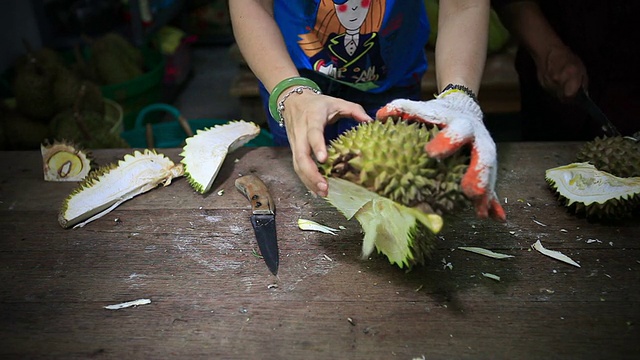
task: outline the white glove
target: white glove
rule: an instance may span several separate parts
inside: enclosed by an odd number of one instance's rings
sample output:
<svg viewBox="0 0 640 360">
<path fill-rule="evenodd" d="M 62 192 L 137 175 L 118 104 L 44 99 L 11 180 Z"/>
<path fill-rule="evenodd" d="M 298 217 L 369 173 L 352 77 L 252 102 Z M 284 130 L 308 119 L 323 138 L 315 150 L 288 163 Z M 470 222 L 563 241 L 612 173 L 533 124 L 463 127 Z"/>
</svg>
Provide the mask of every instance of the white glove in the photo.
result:
<svg viewBox="0 0 640 360">
<path fill-rule="evenodd" d="M 451 155 L 465 145 L 471 143 L 472 147 L 470 165 L 461 182 L 462 191 L 473 201 L 478 217 L 485 218 L 489 216 L 500 221 L 506 221 L 506 215 L 498 200 L 494 189 L 497 175 L 497 159 L 495 143 L 483 123 L 483 114 L 479 106 L 474 99 L 461 90 L 454 89 L 443 92 L 433 100 L 425 101 L 415 101 L 403 99 L 394 100 L 378 111 L 376 117 L 382 121 L 389 117 L 407 120 L 413 120 L 436 125 L 443 130 L 425 145 L 425 150 L 431 157 L 444 158 Z"/>
</svg>

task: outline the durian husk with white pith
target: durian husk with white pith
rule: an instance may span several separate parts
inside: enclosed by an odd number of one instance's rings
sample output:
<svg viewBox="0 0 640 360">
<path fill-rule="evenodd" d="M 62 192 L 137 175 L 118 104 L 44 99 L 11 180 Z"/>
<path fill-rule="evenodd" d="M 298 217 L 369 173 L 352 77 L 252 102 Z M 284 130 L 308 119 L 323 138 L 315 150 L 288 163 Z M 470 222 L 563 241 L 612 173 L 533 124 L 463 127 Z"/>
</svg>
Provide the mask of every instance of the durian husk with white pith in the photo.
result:
<svg viewBox="0 0 640 360">
<path fill-rule="evenodd" d="M 171 184 L 172 180 L 184 174 L 183 164 L 176 164 L 167 157 L 153 150 L 146 149 L 142 151 L 136 151 L 132 154 L 125 155 L 123 159 L 114 164 L 103 166 L 91 172 L 70 194 L 63 202 L 58 219 L 59 223 L 63 228 L 80 227 L 105 215 L 127 200 L 153 189 L 160 185 L 167 186 Z"/>
<path fill-rule="evenodd" d="M 363 257 L 369 256 L 375 249 L 386 256 L 391 263 L 403 268 L 426 263 L 435 246 L 436 236 L 444 224 L 442 217 L 468 206 L 469 202 L 459 185 L 468 165 L 469 157 L 461 152 L 443 160 L 430 158 L 423 148 L 439 131 L 436 127 L 430 128 L 423 124 L 400 121 L 396 122 L 390 119 L 385 122 L 376 121 L 362 124 L 348 131 L 329 144 L 327 161 L 319 166 L 321 172 L 329 178 L 329 194 L 326 199 L 348 218 L 355 217 L 361 225 L 364 232 L 362 252 Z"/>
<path fill-rule="evenodd" d="M 186 143 L 181 154 L 183 158 L 181 161 L 185 168 L 185 173 L 189 183 L 198 193 L 204 194 L 210 190 L 227 155 L 259 135 L 261 129 L 254 123 L 241 120 L 238 120 L 197 131 L 195 135 L 186 139 Z"/>
<path fill-rule="evenodd" d="M 93 159 L 91 153 L 70 142 L 64 141 L 55 141 L 52 143 L 46 141 L 41 144 L 41 153 L 43 161 L 43 172 L 45 181 L 59 182 L 68 181 L 82 181 L 89 173 L 93 167 Z"/>
<path fill-rule="evenodd" d="M 598 169 L 590 163 L 574 163 L 546 170 L 545 178 L 564 206 L 574 213 L 593 220 L 612 220 L 632 217 L 640 207 L 640 177 L 618 177 Z"/>
</svg>

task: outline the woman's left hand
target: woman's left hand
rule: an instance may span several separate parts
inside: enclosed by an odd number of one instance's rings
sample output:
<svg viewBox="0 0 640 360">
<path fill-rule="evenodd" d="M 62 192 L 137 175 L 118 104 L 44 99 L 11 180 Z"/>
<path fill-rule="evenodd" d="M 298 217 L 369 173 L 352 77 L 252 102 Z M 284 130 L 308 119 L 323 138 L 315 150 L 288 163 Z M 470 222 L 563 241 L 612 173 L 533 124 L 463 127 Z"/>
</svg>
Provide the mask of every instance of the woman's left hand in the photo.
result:
<svg viewBox="0 0 640 360">
<path fill-rule="evenodd" d="M 506 221 L 506 215 L 500 203 L 494 190 L 497 173 L 497 157 L 495 144 L 483 122 L 483 115 L 479 105 L 469 96 L 459 91 L 449 91 L 440 95 L 435 99 L 427 101 L 415 101 L 400 99 L 391 102 L 377 112 L 376 117 L 384 121 L 389 117 L 407 120 L 415 120 L 436 125 L 444 130 L 425 145 L 425 150 L 431 157 L 442 158 L 449 156 L 467 144 L 471 144 L 472 148 L 470 165 L 461 182 L 462 191 L 473 201 L 478 217 L 485 218 L 489 216 L 499 221 Z"/>
</svg>

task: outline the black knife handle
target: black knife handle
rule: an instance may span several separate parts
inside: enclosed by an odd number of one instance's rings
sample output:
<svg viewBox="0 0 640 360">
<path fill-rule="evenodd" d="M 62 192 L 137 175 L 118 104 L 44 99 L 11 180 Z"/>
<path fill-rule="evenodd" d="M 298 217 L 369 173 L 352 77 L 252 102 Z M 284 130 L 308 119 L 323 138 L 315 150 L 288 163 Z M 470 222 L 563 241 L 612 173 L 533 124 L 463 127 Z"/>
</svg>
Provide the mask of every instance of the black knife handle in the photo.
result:
<svg viewBox="0 0 640 360">
<path fill-rule="evenodd" d="M 236 188 L 250 201 L 252 208 L 254 214 L 275 214 L 275 204 L 266 186 L 259 177 L 251 174 L 250 175 L 246 175 L 236 179 L 235 184 Z"/>
</svg>

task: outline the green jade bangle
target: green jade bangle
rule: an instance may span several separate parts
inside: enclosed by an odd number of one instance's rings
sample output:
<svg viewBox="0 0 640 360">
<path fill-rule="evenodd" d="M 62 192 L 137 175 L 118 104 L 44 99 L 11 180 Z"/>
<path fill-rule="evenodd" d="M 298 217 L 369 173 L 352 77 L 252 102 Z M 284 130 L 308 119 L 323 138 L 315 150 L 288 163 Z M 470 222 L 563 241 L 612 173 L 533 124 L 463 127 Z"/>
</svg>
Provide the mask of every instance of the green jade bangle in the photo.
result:
<svg viewBox="0 0 640 360">
<path fill-rule="evenodd" d="M 278 98 L 282 95 L 283 91 L 291 87 L 296 86 L 306 86 L 312 89 L 316 89 L 319 94 L 320 90 L 318 85 L 310 79 L 302 77 L 293 77 L 280 81 L 273 89 L 269 97 L 269 111 L 271 115 L 276 121 L 280 122 L 280 116 L 278 110 Z"/>
</svg>

